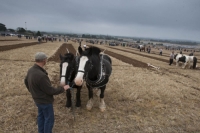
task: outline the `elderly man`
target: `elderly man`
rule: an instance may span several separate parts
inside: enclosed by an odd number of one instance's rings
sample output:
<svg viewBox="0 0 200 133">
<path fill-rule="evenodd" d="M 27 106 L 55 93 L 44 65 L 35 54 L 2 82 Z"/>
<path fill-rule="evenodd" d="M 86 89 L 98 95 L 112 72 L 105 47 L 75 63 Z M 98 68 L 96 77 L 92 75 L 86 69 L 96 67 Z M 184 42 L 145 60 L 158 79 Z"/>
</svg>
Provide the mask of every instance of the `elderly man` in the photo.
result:
<svg viewBox="0 0 200 133">
<path fill-rule="evenodd" d="M 52 87 L 48 74 L 44 69 L 44 67 L 47 61 L 47 57 L 45 53 L 41 52 L 37 52 L 35 56 L 35 64 L 29 69 L 24 81 L 26 86 L 28 90 L 31 94 L 34 101 L 38 109 L 38 116 L 37 120 L 38 124 L 38 132 L 41 133 L 51 133 L 54 123 L 54 119 L 53 102 L 54 100 L 53 95 L 57 95 L 63 93 L 65 89 L 66 90 L 70 88 L 68 85 L 64 85 L 66 86 L 56 88 Z"/>
</svg>

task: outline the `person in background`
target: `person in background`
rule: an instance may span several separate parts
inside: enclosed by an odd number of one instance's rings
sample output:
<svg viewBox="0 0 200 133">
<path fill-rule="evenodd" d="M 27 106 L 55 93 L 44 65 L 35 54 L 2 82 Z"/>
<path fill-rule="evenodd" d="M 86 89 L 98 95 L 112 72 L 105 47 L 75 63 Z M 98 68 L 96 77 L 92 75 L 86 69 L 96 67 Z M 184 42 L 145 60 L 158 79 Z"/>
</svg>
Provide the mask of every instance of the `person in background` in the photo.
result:
<svg viewBox="0 0 200 133">
<path fill-rule="evenodd" d="M 160 49 L 160 54 L 162 57 L 162 49 Z"/>
<path fill-rule="evenodd" d="M 172 53 L 170 55 L 170 61 L 169 65 L 171 65 L 173 63 L 174 55 L 174 51 L 172 51 Z"/>
<path fill-rule="evenodd" d="M 194 56 L 194 51 L 193 51 L 188 55 L 190 56 Z"/>
<path fill-rule="evenodd" d="M 150 45 L 148 48 L 148 53 L 150 53 L 151 49 Z"/>
<path fill-rule="evenodd" d="M 38 132 L 41 133 L 52 133 L 52 129 L 54 124 L 54 115 L 53 104 L 54 100 L 53 95 L 57 95 L 62 93 L 66 90 L 70 88 L 69 85 L 64 85 L 66 86 L 56 88 L 52 87 L 48 74 L 44 68 L 47 62 L 47 58 L 46 54 L 42 52 L 38 52 L 35 56 L 35 63 L 28 71 L 26 76 L 24 80 L 26 86 L 28 90 L 31 94 L 34 101 L 38 109 L 38 115 L 37 119 L 38 127 Z"/>
</svg>

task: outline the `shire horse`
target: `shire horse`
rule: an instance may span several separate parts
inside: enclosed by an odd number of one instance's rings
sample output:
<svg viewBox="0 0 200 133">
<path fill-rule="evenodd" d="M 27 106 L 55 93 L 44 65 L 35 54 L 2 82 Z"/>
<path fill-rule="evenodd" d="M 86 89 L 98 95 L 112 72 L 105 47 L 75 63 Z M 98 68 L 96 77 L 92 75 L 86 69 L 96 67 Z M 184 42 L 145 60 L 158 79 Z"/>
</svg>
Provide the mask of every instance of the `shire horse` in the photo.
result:
<svg viewBox="0 0 200 133">
<path fill-rule="evenodd" d="M 100 49 L 96 47 L 93 47 L 87 48 L 83 51 L 81 47 L 79 46 L 78 50 L 80 55 L 80 58 L 78 68 L 78 72 L 76 76 L 74 81 L 77 86 L 81 86 L 83 83 L 84 78 L 88 89 L 89 97 L 86 107 L 89 110 L 91 110 L 93 105 L 93 90 L 94 88 L 98 88 L 98 90 L 100 93 L 100 100 L 99 107 L 102 112 L 105 111 L 106 107 L 104 100 L 104 92 L 106 88 L 106 84 L 108 83 L 110 75 L 111 75 L 112 69 L 111 65 L 112 63 L 111 59 L 108 55 L 100 54 Z"/>
<path fill-rule="evenodd" d="M 145 46 L 144 45 L 139 45 L 138 48 L 138 50 L 139 48 L 141 53 L 142 49 L 145 53 Z"/>
<path fill-rule="evenodd" d="M 73 81 L 74 81 L 75 76 L 77 73 L 77 62 L 79 57 L 77 56 L 72 55 L 74 54 L 67 52 L 69 53 L 64 54 L 64 56 L 63 57 L 60 53 L 60 82 L 61 85 L 65 85 L 65 84 L 77 89 L 76 98 L 76 107 L 80 107 L 81 105 L 80 93 L 82 86 L 83 85 L 79 86 L 76 86 Z M 66 103 L 66 107 L 69 108 L 70 108 L 72 104 L 72 100 L 71 99 L 72 95 L 70 91 L 70 89 L 69 88 L 66 92 L 66 96 L 67 98 Z"/>
<path fill-rule="evenodd" d="M 182 68 L 185 68 L 188 63 L 189 68 L 191 68 L 191 65 L 193 69 L 195 69 L 197 65 L 196 66 L 197 62 L 197 58 L 194 56 L 190 56 L 182 54 L 176 54 L 174 57 L 174 58 L 176 61 L 176 66 L 178 66 L 179 62 L 179 61 L 184 63 L 182 66 Z"/>
</svg>

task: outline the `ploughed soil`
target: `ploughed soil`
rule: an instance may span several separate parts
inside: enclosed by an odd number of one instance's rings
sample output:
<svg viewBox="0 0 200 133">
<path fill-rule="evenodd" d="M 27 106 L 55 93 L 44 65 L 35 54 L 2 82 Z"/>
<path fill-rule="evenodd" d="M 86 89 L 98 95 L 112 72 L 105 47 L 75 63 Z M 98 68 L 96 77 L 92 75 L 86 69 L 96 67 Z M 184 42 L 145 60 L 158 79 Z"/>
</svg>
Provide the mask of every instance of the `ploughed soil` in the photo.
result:
<svg viewBox="0 0 200 133">
<path fill-rule="evenodd" d="M 94 96 L 94 105 L 91 111 L 86 110 L 85 106 L 88 99 L 88 91 L 84 83 L 81 93 L 82 107 L 70 110 L 65 108 L 66 98 L 65 93 L 55 96 L 54 106 L 55 114 L 55 124 L 53 130 L 56 133 L 66 133 L 70 132 L 75 133 L 98 133 L 102 132 L 109 133 L 114 133 L 118 132 L 123 133 L 148 133 L 155 132 L 157 133 L 164 132 L 168 133 L 175 132 L 189 133 L 194 132 L 200 132 L 200 126 L 199 112 L 200 104 L 199 74 L 192 70 L 187 69 L 183 70 L 174 66 L 170 67 L 164 67 L 158 71 L 147 70 L 147 64 L 142 62 L 142 56 L 136 60 L 132 59 L 127 52 L 129 51 L 120 52 L 120 49 L 116 50 L 110 49 L 105 51 L 105 53 L 112 57 L 113 65 L 113 71 L 105 92 L 106 111 L 102 113 L 98 108 L 99 101 L 99 97 Z M 1 65 L 0 69 L 2 73 L 0 77 L 2 92 L 0 96 L 1 101 L 0 104 L 1 115 L 0 124 L 0 132 L 37 132 L 36 118 L 37 116 L 37 109 L 30 95 L 23 84 L 23 80 L 28 68 L 33 64 L 32 62 L 12 61 L 6 63 L 0 60 Z M 55 87 L 60 78 L 58 63 L 60 62 L 59 55 L 67 52 L 66 48 L 75 55 L 78 44 L 67 44 L 58 45 L 55 52 L 55 47 L 51 48 L 54 50 L 49 50 L 51 56 L 46 66 L 50 79 Z M 157 59 L 159 57 L 149 57 L 156 60 L 159 64 L 167 64 Z M 73 92 L 76 98 L 76 91 Z M 10 84 L 14 84 L 15 86 L 10 86 Z M 46 49 L 45 45 L 42 49 Z M 134 54 L 141 54 L 139 53 L 131 53 Z"/>
<path fill-rule="evenodd" d="M 25 47 L 35 45 L 39 43 L 37 42 L 33 42 L 29 43 L 24 43 L 13 45 L 0 46 L 0 52 L 3 51 L 12 50 L 13 49 Z M 41 42 L 40 44 L 42 44 Z"/>
<path fill-rule="evenodd" d="M 76 52 L 76 51 L 72 45 L 73 44 L 69 44 L 65 43 L 61 45 L 55 54 L 48 59 L 48 61 L 53 61 L 59 63 L 60 61 L 60 57 L 59 56 L 60 54 L 63 55 L 67 52 L 67 48 L 69 52 L 74 54 L 75 56 Z"/>
<path fill-rule="evenodd" d="M 133 59 L 129 57 L 124 56 L 110 51 L 108 49 L 107 51 L 106 49 L 105 54 L 109 54 L 108 55 L 120 60 L 126 63 L 131 64 L 135 67 L 149 68 L 146 63 L 141 62 L 137 60 Z M 73 44 L 68 44 L 64 43 L 57 51 L 55 54 L 56 55 L 54 55 L 47 60 L 50 61 L 54 61 L 59 63 L 60 61 L 59 54 L 63 54 L 62 55 L 66 53 L 66 48 L 72 53 L 75 55 L 76 53 L 76 51 L 72 45 Z M 101 51 L 103 51 L 102 48 Z"/>
<path fill-rule="evenodd" d="M 9 39 L 5 40 L 7 39 L 4 40 L 0 39 L 0 41 L 21 41 L 18 39 L 11 39 L 7 40 Z"/>
</svg>

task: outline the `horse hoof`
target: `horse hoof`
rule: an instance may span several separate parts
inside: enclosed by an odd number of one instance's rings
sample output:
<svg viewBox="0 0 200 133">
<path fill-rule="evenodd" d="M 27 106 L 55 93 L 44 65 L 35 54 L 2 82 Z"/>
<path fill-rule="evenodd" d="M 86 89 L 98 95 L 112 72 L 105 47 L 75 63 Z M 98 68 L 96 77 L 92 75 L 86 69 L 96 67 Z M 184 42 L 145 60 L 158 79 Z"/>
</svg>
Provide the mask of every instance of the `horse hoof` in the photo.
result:
<svg viewBox="0 0 200 133">
<path fill-rule="evenodd" d="M 90 111 L 92 108 L 92 106 L 88 106 L 87 104 L 86 108 L 88 108 L 86 109 Z"/>
<path fill-rule="evenodd" d="M 80 110 L 82 108 L 80 107 L 76 107 L 77 110 Z"/>
<path fill-rule="evenodd" d="M 66 110 L 69 111 L 71 110 L 71 107 L 66 107 Z"/>
<path fill-rule="evenodd" d="M 97 96 L 99 97 L 101 92 L 101 91 L 102 90 L 98 89 L 96 95 Z"/>
<path fill-rule="evenodd" d="M 106 108 L 106 103 L 105 105 L 104 99 L 100 99 L 99 107 L 101 112 L 104 112 Z"/>
<path fill-rule="evenodd" d="M 90 100 L 89 100 L 86 106 L 87 110 L 91 110 L 93 106 L 93 102 Z"/>
<path fill-rule="evenodd" d="M 99 107 L 101 112 L 103 112 L 107 109 L 106 108 L 105 104 L 101 104 Z"/>
</svg>

